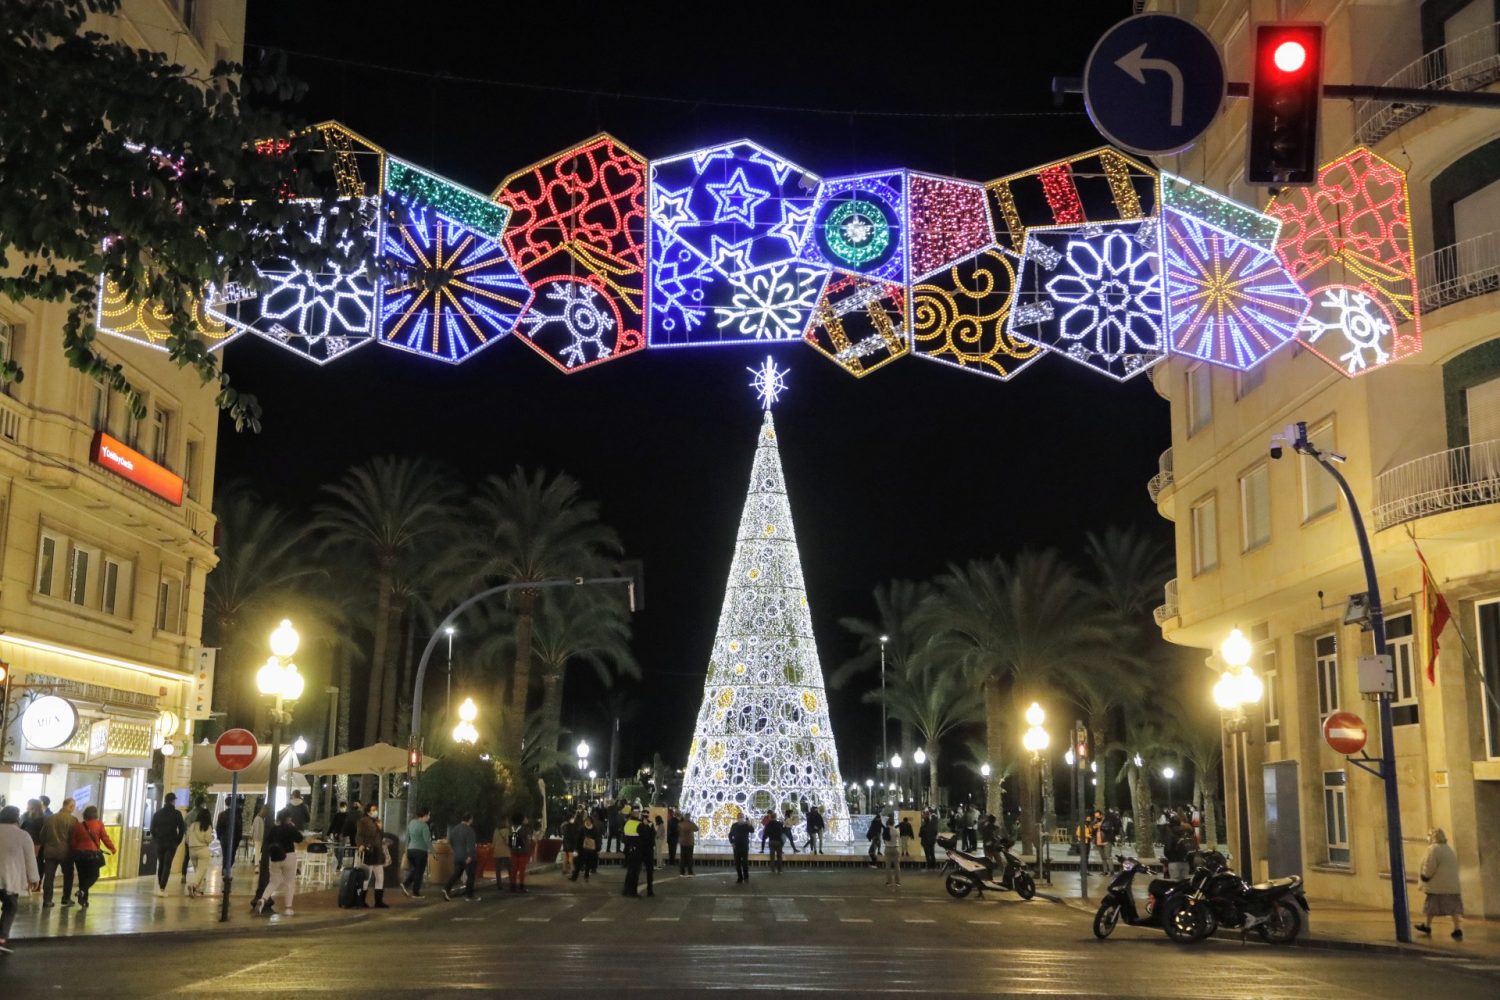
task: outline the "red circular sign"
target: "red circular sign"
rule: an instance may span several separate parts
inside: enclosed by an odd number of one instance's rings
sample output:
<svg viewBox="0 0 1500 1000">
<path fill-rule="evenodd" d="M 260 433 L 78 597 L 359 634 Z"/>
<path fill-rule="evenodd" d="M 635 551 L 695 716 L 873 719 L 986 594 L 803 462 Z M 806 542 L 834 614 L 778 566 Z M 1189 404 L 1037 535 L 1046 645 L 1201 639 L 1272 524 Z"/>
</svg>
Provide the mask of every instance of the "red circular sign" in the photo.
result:
<svg viewBox="0 0 1500 1000">
<path fill-rule="evenodd" d="M 1348 712 L 1337 712 L 1330 715 L 1323 724 L 1322 730 L 1325 740 L 1332 749 L 1341 754 L 1355 754 L 1365 747 L 1368 735 L 1365 723 L 1359 716 Z"/>
<path fill-rule="evenodd" d="M 254 761 L 258 748 L 258 743 L 251 731 L 237 728 L 225 731 L 218 739 L 214 746 L 216 761 L 225 769 L 231 771 L 242 771 Z"/>
</svg>

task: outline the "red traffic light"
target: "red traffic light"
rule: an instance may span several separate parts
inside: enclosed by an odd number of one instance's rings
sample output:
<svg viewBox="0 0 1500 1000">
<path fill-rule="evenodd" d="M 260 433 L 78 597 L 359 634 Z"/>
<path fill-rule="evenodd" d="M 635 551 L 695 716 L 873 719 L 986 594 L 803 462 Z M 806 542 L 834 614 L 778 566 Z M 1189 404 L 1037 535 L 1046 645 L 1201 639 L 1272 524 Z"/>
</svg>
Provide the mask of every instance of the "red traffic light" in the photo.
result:
<svg viewBox="0 0 1500 1000">
<path fill-rule="evenodd" d="M 422 753 L 416 749 L 410 749 L 408 756 L 408 768 L 414 770 L 420 767 Z"/>
<path fill-rule="evenodd" d="M 1285 40 L 1276 45 L 1273 54 L 1273 61 L 1275 66 L 1284 73 L 1293 73 L 1303 69 L 1307 62 L 1307 50 L 1301 41 L 1293 40 Z"/>
</svg>

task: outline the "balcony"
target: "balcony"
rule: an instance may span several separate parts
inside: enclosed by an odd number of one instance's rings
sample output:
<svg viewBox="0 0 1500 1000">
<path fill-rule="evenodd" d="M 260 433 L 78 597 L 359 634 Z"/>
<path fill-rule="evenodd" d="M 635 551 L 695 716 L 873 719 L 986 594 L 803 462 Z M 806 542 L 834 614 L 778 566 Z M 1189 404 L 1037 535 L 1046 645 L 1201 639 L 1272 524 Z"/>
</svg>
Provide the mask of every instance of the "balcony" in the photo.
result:
<svg viewBox="0 0 1500 1000">
<path fill-rule="evenodd" d="M 1178 602 L 1178 578 L 1173 578 L 1164 585 L 1164 604 L 1154 609 L 1153 616 L 1158 627 L 1165 625 L 1167 621 L 1179 617 L 1180 613 Z"/>
<path fill-rule="evenodd" d="M 1149 480 L 1147 485 L 1148 493 L 1153 504 L 1157 503 L 1162 493 L 1174 484 L 1173 461 L 1172 449 L 1168 448 L 1159 456 L 1159 471 Z"/>
<path fill-rule="evenodd" d="M 1500 441 L 1487 441 L 1426 456 L 1390 469 L 1376 478 L 1373 517 L 1377 531 L 1436 514 L 1500 502 Z"/>
<path fill-rule="evenodd" d="M 1500 80 L 1500 25 L 1491 25 L 1477 31 L 1464 35 L 1416 60 L 1385 81 L 1385 86 L 1431 90 L 1476 91 Z M 1372 146 L 1397 129 L 1428 111 L 1433 105 L 1397 103 L 1382 101 L 1362 101 L 1356 107 L 1356 135 L 1360 144 Z"/>
<path fill-rule="evenodd" d="M 1500 232 L 1491 232 L 1437 250 L 1418 259 L 1417 270 L 1423 312 L 1429 312 L 1477 296 L 1500 290 Z"/>
</svg>

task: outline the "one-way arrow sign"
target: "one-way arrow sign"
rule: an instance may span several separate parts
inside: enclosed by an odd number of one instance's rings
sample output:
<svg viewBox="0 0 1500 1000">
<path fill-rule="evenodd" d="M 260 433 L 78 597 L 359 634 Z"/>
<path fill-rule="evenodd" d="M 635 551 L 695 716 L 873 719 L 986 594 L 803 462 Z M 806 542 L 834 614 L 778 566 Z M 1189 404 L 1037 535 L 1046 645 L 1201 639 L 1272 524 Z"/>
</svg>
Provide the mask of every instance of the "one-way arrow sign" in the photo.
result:
<svg viewBox="0 0 1500 1000">
<path fill-rule="evenodd" d="M 1227 77 L 1215 42 L 1191 21 L 1174 15 L 1150 13 L 1126 19 L 1109 30 L 1095 46 L 1084 72 L 1084 96 L 1088 112 L 1097 129 L 1119 147 L 1145 155 L 1164 155 L 1179 152 L 1191 145 L 1212 123 L 1224 99 Z"/>
</svg>

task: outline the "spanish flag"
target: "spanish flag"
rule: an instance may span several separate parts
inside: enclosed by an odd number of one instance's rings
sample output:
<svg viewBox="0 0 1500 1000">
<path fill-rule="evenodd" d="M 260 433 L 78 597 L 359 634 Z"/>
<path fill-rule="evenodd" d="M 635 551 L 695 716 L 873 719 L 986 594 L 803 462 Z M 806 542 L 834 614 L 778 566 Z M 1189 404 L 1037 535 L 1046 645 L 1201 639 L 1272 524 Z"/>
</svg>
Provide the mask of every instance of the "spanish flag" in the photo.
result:
<svg viewBox="0 0 1500 1000">
<path fill-rule="evenodd" d="M 1423 602 L 1427 618 L 1429 648 L 1426 669 L 1426 675 L 1430 684 L 1435 684 L 1435 665 L 1439 650 L 1439 636 L 1452 617 L 1451 609 L 1438 587 L 1423 553 L 1413 537 L 1413 544 L 1422 567 L 1423 577 Z"/>
</svg>

